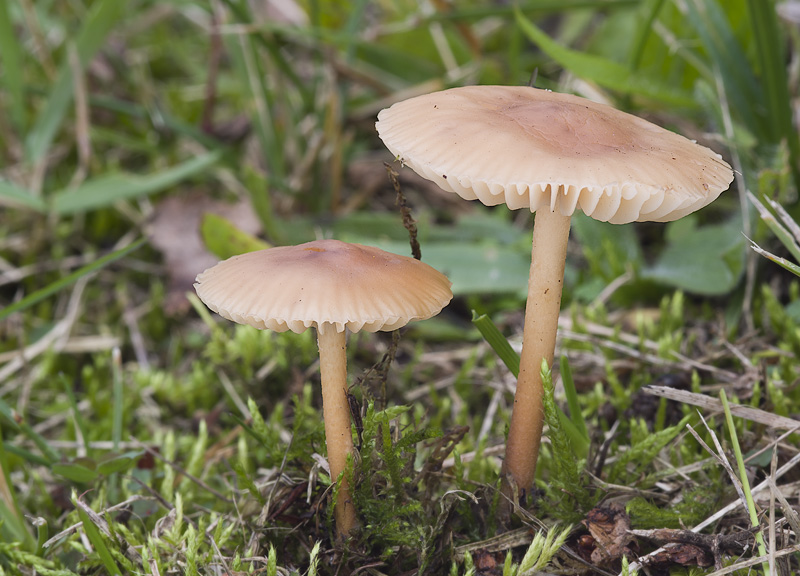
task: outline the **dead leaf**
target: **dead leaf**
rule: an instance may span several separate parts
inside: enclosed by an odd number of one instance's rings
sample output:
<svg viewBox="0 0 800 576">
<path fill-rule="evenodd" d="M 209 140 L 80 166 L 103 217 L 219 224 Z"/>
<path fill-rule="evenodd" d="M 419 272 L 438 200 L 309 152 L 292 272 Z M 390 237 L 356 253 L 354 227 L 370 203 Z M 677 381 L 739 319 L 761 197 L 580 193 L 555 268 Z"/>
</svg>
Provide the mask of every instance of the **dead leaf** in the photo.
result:
<svg viewBox="0 0 800 576">
<path fill-rule="evenodd" d="M 232 222 L 240 229 L 251 234 L 257 234 L 260 230 L 260 224 L 248 202 L 229 203 L 212 199 L 198 191 L 187 194 L 169 196 L 159 203 L 155 210 L 155 216 L 149 229 L 149 235 L 152 245 L 162 252 L 168 277 L 168 291 L 165 303 L 165 312 L 169 315 L 184 313 L 189 307 L 185 296 L 186 292 L 191 290 L 198 273 L 216 264 L 219 260 L 207 250 L 200 235 L 200 224 L 204 213 L 210 212 L 224 217 Z"/>
<path fill-rule="evenodd" d="M 726 534 L 703 534 L 683 529 L 654 529 L 650 530 L 630 530 L 631 534 L 639 538 L 645 538 L 664 548 L 648 556 L 644 564 L 649 568 L 656 570 L 660 573 L 668 573 L 670 568 L 677 566 L 692 566 L 707 567 L 713 565 L 721 566 L 720 553 L 725 553 L 733 555 L 740 555 L 754 544 L 755 540 L 753 533 L 749 531 L 734 532 Z"/>
<path fill-rule="evenodd" d="M 602 506 L 592 509 L 582 523 L 589 531 L 593 540 L 593 548 L 589 557 L 590 561 L 597 566 L 607 566 L 621 559 L 622 556 L 634 556 L 633 552 L 629 546 L 635 539 L 627 532 L 630 528 L 630 520 L 622 505 L 616 503 L 612 503 L 607 506 Z M 589 542 L 585 538 L 582 544 L 586 547 Z"/>
<path fill-rule="evenodd" d="M 653 567 L 666 568 L 678 566 L 686 567 L 691 566 L 708 567 L 714 564 L 713 556 L 710 551 L 702 547 L 691 544 L 671 544 L 664 547 L 664 550 L 653 556 L 647 562 L 647 567 Z"/>
<path fill-rule="evenodd" d="M 497 554 L 483 550 L 477 550 L 473 556 L 473 561 L 477 574 L 483 576 L 500 576 L 502 573 L 502 560 L 498 561 Z"/>
</svg>

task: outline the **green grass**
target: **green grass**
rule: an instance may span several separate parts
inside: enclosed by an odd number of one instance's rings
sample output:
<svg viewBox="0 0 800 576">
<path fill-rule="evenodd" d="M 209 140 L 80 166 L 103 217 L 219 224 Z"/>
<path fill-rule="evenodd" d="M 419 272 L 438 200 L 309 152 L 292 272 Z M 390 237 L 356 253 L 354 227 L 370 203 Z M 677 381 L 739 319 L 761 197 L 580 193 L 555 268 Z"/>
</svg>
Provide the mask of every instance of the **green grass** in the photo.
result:
<svg viewBox="0 0 800 576">
<path fill-rule="evenodd" d="M 797 435 L 741 418 L 700 410 L 709 427 L 702 428 L 697 408 L 649 396 L 644 387 L 668 383 L 715 399 L 722 388 L 730 401 L 786 416 L 800 412 L 800 285 L 796 273 L 799 153 L 786 63 L 797 59 L 797 35 L 775 16 L 773 3 L 744 0 L 518 2 L 512 6 L 478 0 L 423 9 L 418 2 L 300 2 L 297 21 L 260 13 L 258 3 L 230 0 L 213 5 L 182 1 L 19 2 L 0 4 L 0 418 L 0 574 L 229 573 L 304 574 L 525 574 L 531 570 L 582 573 L 590 509 L 613 502 L 624 504 L 634 529 L 692 528 L 738 499 L 732 478 L 686 430 L 710 446 L 715 435 L 737 463 L 736 477 L 747 487 L 772 479 L 771 454 L 781 467 L 792 457 Z M 205 257 L 192 248 L 195 239 L 219 257 L 266 246 L 330 236 L 408 253 L 408 236 L 383 161 L 392 161 L 373 131 L 376 111 L 405 95 L 469 83 L 525 84 L 536 69 L 538 86 L 564 91 L 595 91 L 613 103 L 712 146 L 734 164 L 742 182 L 698 215 L 667 225 L 608 226 L 576 215 L 566 278 L 558 366 L 548 379 L 547 429 L 538 469 L 536 502 L 502 522 L 498 479 L 518 357 L 530 244 L 529 216 L 468 204 L 425 187 L 400 169 L 400 184 L 417 225 L 423 260 L 448 272 L 457 300 L 440 317 L 405 329 L 398 342 L 386 334 L 358 334 L 349 359 L 352 395 L 363 421 L 351 474 L 361 527 L 345 545 L 335 544 L 313 334 L 274 334 L 223 322 L 188 293 Z M 761 527 L 760 546 L 724 563 L 746 561 L 775 545 L 768 532 L 776 529 L 781 550 L 798 543 L 780 520 L 796 521 L 779 496 L 769 517 L 769 493 L 761 491 L 705 532 Z M 167 232 L 183 268 L 166 264 L 154 238 Z M 243 231 L 237 203 L 259 221 L 258 237 Z M 159 222 L 166 198 L 186 209 Z M 636 565 L 633 557 L 604 566 L 612 574 Z M 743 229 L 771 260 L 754 259 Z M 789 572 L 798 570 L 795 554 L 776 559 Z M 676 575 L 714 570 L 669 566 Z M 652 542 L 639 541 L 640 555 L 656 549 Z"/>
</svg>

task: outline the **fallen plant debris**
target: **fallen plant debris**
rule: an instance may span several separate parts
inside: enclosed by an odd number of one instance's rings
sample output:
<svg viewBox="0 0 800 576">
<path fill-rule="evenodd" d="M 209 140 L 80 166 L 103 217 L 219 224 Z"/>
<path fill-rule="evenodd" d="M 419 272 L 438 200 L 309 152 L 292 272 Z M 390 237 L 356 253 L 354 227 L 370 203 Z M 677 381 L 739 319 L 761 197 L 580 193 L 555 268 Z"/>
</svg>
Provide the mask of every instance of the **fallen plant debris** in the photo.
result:
<svg viewBox="0 0 800 576">
<path fill-rule="evenodd" d="M 722 412 L 722 404 L 720 400 L 701 394 L 694 393 L 686 390 L 680 390 L 673 387 L 654 385 L 643 387 L 640 393 L 665 398 L 687 405 L 696 406 L 710 413 Z M 731 412 L 736 416 L 776 429 L 794 431 L 800 430 L 800 420 L 786 417 L 750 406 L 742 405 L 731 405 Z"/>
<path fill-rule="evenodd" d="M 713 555 L 706 549 L 692 544 L 682 543 L 666 545 L 662 551 L 649 558 L 645 565 L 652 570 L 656 571 L 665 575 L 669 574 L 669 569 L 676 567 L 688 567 L 692 566 L 705 567 L 713 565 Z"/>
<path fill-rule="evenodd" d="M 240 230 L 252 234 L 260 232 L 260 225 L 250 206 L 243 202 L 231 203 L 216 200 L 197 190 L 184 195 L 167 197 L 154 208 L 154 215 L 149 227 L 149 237 L 153 246 L 163 253 L 168 290 L 165 305 L 167 314 L 172 315 L 186 313 L 189 305 L 185 295 L 191 290 L 198 271 L 212 266 L 220 260 L 209 251 L 200 234 L 202 217 L 206 213 L 211 213 L 225 217 L 233 222 Z"/>
<path fill-rule="evenodd" d="M 648 558 L 644 564 L 649 568 L 656 568 L 664 570 L 674 565 L 707 567 L 713 565 L 718 569 L 723 568 L 722 555 L 739 556 L 754 545 L 755 540 L 753 532 L 745 530 L 728 534 L 701 534 L 686 530 L 657 529 L 655 530 L 629 530 L 630 534 L 640 538 L 644 538 L 664 547 L 662 551 Z"/>
<path fill-rule="evenodd" d="M 623 557 L 631 559 L 635 558 L 635 540 L 630 533 L 630 519 L 623 506 L 617 502 L 612 502 L 607 505 L 596 507 L 589 511 L 582 523 L 590 533 L 581 538 L 579 549 L 583 558 L 592 564 L 602 568 L 618 566 Z"/>
</svg>

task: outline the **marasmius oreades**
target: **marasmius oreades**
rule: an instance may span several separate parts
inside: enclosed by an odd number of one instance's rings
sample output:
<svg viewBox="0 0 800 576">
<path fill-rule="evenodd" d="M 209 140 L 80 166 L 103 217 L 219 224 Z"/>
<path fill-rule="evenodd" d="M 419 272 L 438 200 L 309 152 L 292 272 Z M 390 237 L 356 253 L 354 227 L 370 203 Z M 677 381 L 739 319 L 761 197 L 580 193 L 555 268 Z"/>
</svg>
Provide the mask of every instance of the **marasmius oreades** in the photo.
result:
<svg viewBox="0 0 800 576">
<path fill-rule="evenodd" d="M 396 330 L 412 321 L 426 319 L 438 314 L 452 298 L 451 283 L 441 272 L 413 258 L 389 253 L 374 247 L 331 240 L 320 240 L 294 246 L 279 247 L 238 255 L 221 262 L 198 275 L 195 286 L 198 296 L 212 310 L 232 321 L 278 332 L 289 330 L 299 333 L 313 327 L 317 330 L 326 440 L 331 480 L 335 482 L 342 477 L 334 510 L 337 535 L 345 538 L 358 523 L 345 470 L 347 459 L 354 451 L 349 403 L 347 398 L 346 332 Z"/>
<path fill-rule="evenodd" d="M 620 224 L 636 221 L 673 221 L 706 206 L 726 190 L 734 177 L 730 166 L 714 151 L 640 118 L 583 98 L 530 87 L 472 86 L 440 91 L 399 102 L 379 113 L 376 128 L 387 148 L 404 164 L 443 189 L 490 206 L 504 203 L 511 209 L 528 209 L 535 214 L 531 263 L 520 369 L 502 472 L 505 493 L 525 495 L 533 484 L 543 424 L 541 369 L 543 359 L 552 367 L 571 217 L 577 209 L 594 219 Z"/>
</svg>

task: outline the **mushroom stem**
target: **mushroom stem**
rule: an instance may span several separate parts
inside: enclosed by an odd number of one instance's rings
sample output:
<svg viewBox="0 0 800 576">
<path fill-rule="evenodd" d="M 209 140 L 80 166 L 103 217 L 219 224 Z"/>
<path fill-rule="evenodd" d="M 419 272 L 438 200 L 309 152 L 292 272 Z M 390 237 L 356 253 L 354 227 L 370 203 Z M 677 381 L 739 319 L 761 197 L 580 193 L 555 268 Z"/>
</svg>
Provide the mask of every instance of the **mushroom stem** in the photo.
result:
<svg viewBox="0 0 800 576">
<path fill-rule="evenodd" d="M 332 481 L 335 482 L 346 468 L 348 455 L 354 452 L 349 404 L 347 397 L 346 330 L 338 331 L 332 324 L 322 324 L 317 330 L 323 402 L 323 410 L 329 466 Z M 346 538 L 357 523 L 354 503 L 352 501 L 349 484 L 345 473 L 342 477 L 334 507 L 337 536 L 341 539 Z"/>
<path fill-rule="evenodd" d="M 526 497 L 533 485 L 544 419 L 541 373 L 542 360 L 546 360 L 549 366 L 553 364 L 571 216 L 563 216 L 556 207 L 555 211 L 541 209 L 536 212 L 533 235 L 531 263 L 520 366 L 502 473 L 504 495 L 511 497 L 514 493 L 514 483 L 522 500 Z"/>
</svg>

